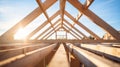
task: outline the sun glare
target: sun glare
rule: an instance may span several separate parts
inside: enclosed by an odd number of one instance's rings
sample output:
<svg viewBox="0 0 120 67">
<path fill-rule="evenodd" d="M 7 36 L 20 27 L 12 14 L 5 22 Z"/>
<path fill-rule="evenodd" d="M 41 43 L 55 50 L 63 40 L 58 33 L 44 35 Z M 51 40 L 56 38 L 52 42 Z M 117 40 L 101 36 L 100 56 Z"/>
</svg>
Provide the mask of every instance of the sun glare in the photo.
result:
<svg viewBox="0 0 120 67">
<path fill-rule="evenodd" d="M 14 39 L 17 40 L 25 40 L 27 35 L 27 32 L 23 30 L 25 29 L 21 28 L 20 28 L 14 36 Z"/>
</svg>

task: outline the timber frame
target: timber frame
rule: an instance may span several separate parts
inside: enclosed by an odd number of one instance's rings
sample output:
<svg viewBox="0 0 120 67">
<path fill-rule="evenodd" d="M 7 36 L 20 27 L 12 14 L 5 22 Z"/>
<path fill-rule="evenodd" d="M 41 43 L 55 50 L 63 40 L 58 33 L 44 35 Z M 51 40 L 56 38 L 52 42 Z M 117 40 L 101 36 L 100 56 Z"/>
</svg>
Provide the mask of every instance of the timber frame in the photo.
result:
<svg viewBox="0 0 120 67">
<path fill-rule="evenodd" d="M 28 39 L 25 41 L 30 42 L 30 41 L 33 42 L 64 42 L 81 43 L 102 43 L 106 42 L 113 43 L 120 43 L 120 33 L 108 24 L 102 19 L 99 17 L 89 9 L 88 9 L 90 5 L 91 5 L 94 0 L 85 0 L 87 1 L 83 4 L 82 4 L 77 0 L 47 0 L 43 3 L 42 4 L 41 0 L 36 0 L 36 3 L 37 1 L 39 7 L 38 7 L 28 15 L 19 22 L 6 32 L 2 35 L 0 36 L 0 40 L 1 44 L 3 41 L 3 43 L 12 42 L 17 42 L 13 37 L 15 33 L 16 33 L 20 26 L 22 26 L 24 28 L 26 26 L 36 18 L 43 13 L 47 19 L 46 21 L 33 31 L 30 33 L 29 34 L 26 39 Z M 99 36 L 89 29 L 84 25 L 80 22 L 78 20 L 84 15 L 90 19 L 94 23 L 100 27 L 112 36 L 113 36 L 114 40 L 105 40 L 99 37 Z M 67 33 L 69 33 L 76 39 L 71 40 L 67 39 L 67 34 L 66 35 L 66 39 L 60 39 L 62 40 L 57 39 L 57 35 L 56 34 L 56 39 L 54 40 L 49 40 L 49 38 L 53 33 L 57 34 L 55 33 L 60 30 L 61 29 L 62 29 Z M 66 2 L 68 2 L 72 5 L 77 9 L 78 9 L 79 12 L 77 17 L 75 18 L 65 10 Z M 59 1 L 61 2 L 59 2 L 60 4 L 60 9 L 50 17 L 47 15 L 46 10 L 50 7 L 56 2 Z M 50 23 L 51 26 L 49 27 L 40 34 L 33 40 L 29 40 L 29 39 L 45 26 Z M 94 40 L 90 40 L 87 35 L 86 35 L 78 29 L 75 26 L 76 23 L 79 27 L 81 27 L 82 28 L 95 38 Z M 60 16 L 59 20 L 58 20 L 53 24 L 51 23 L 51 19 L 52 20 L 58 16 L 59 14 Z M 64 14 L 65 15 L 74 22 L 73 26 L 69 21 L 68 21 L 64 18 Z M 43 34 L 47 34 L 43 36 L 42 36 Z M 50 31 L 47 33 L 45 32 Z M 76 30 L 77 32 L 77 33 L 75 32 Z M 38 38 L 42 37 L 41 38 L 41 39 Z M 58 23 L 59 22 L 61 23 Z M 67 26 L 68 25 L 70 26 Z M 50 30 L 51 29 L 53 30 Z"/>
</svg>

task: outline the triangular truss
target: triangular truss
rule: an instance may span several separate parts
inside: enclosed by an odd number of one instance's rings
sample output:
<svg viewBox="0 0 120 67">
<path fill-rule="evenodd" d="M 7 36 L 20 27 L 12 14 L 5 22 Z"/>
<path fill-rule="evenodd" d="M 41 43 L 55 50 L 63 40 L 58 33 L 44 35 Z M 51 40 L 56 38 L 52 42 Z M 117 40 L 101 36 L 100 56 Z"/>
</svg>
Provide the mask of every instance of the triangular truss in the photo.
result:
<svg viewBox="0 0 120 67">
<path fill-rule="evenodd" d="M 88 8 L 92 3 L 95 0 L 86 0 L 85 4 L 81 4 L 78 0 L 46 0 L 46 1 L 42 3 L 41 0 L 36 0 L 37 4 L 38 2 L 39 7 L 37 8 L 28 15 L 14 26 L 6 32 L 0 37 L 1 42 L 9 42 L 14 40 L 13 37 L 14 34 L 16 33 L 20 26 L 24 27 L 26 26 L 36 18 L 43 13 L 47 19 L 46 21 L 33 31 L 27 36 L 27 40 L 29 41 L 29 39 L 45 26 L 48 24 L 52 25 L 49 27 L 40 34 L 33 40 L 35 41 L 39 41 L 37 40 L 41 41 L 45 40 L 47 41 L 52 34 L 56 34 L 56 38 L 57 39 L 53 40 L 59 42 L 57 38 L 57 31 L 61 31 L 59 30 L 63 29 L 61 30 L 72 35 L 75 39 L 71 41 L 76 42 L 89 42 L 87 43 L 92 42 L 120 42 L 120 33 L 116 30 L 113 28 L 103 20 L 100 18 L 89 9 Z M 80 22 L 78 21 L 84 14 L 87 17 L 97 25 L 110 34 L 114 37 L 114 40 L 104 40 L 101 38 L 99 36 L 89 29 L 84 25 Z M 74 8 L 78 9 L 79 12 L 77 17 L 75 18 L 69 13 L 65 10 L 66 2 L 69 2 L 72 6 L 73 4 Z M 47 15 L 46 10 L 50 7 L 56 2 L 59 1 L 60 5 L 59 4 L 60 8 L 57 12 L 56 12 L 50 17 Z M 89 40 L 88 36 L 86 35 L 74 26 L 76 24 L 80 27 L 82 28 L 95 38 L 94 40 Z M 59 14 L 60 16 L 60 18 L 54 23 L 51 22 L 51 20 L 52 20 L 58 16 Z M 72 24 L 64 18 L 65 15 L 75 23 L 73 24 Z M 66 33 L 66 38 L 61 40 L 61 41 L 65 42 L 69 42 L 68 38 L 67 40 L 67 35 Z M 41 35 L 46 34 L 43 36 Z M 47 32 L 48 31 L 50 32 Z"/>
</svg>

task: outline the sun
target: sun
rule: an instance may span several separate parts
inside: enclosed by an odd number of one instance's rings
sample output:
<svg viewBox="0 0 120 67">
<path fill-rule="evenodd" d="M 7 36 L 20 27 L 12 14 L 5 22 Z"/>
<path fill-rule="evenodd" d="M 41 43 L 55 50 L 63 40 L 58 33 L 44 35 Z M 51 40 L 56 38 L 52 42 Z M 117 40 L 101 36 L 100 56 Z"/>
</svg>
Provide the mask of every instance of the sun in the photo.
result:
<svg viewBox="0 0 120 67">
<path fill-rule="evenodd" d="M 25 40 L 27 36 L 28 33 L 22 28 L 20 28 L 14 36 L 14 39 L 17 40 Z"/>
</svg>

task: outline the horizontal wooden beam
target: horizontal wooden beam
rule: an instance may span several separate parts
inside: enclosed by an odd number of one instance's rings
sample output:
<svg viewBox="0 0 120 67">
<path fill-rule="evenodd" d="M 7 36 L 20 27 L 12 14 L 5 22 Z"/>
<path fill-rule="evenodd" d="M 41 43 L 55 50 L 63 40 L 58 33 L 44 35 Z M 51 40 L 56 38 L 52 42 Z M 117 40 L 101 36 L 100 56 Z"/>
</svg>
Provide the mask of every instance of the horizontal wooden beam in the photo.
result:
<svg viewBox="0 0 120 67">
<path fill-rule="evenodd" d="M 95 53 L 101 56 L 105 56 L 104 57 L 115 61 L 120 63 L 120 51 L 119 53 L 120 49 L 119 48 L 115 47 L 114 48 L 115 43 L 110 43 L 112 44 L 109 43 L 107 44 L 82 44 L 80 45 L 81 47 L 82 48 Z M 118 47 L 120 46 L 120 45 L 119 43 Z"/>
<path fill-rule="evenodd" d="M 56 44 L 51 44 L 51 45 L 41 48 L 28 52 L 18 55 L 8 59 L 4 60 L 0 62 L 0 67 L 32 67 L 30 66 L 34 67 L 36 65 L 46 56 L 58 45 Z M 33 57 L 34 57 L 34 58 L 33 59 Z"/>
<path fill-rule="evenodd" d="M 67 39 L 59 39 L 53 40 L 55 39 L 52 39 L 48 40 L 30 40 L 26 42 L 37 42 L 35 43 L 39 42 L 37 43 L 41 42 L 54 43 L 62 42 L 73 43 L 84 43 L 88 44 L 93 43 L 120 43 L 120 41 L 116 40 L 82 40 L 70 39 L 65 40 Z M 15 42 L 15 41 L 14 40 L 14 42 Z"/>
<path fill-rule="evenodd" d="M 58 49 L 51 60 L 47 67 L 70 67 L 68 60 L 67 54 L 65 50 L 65 46 L 64 48 L 63 44 L 60 44 L 59 48 Z"/>
<path fill-rule="evenodd" d="M 108 67 L 112 66 L 113 67 L 119 67 L 120 65 L 120 64 L 107 59 L 102 57 L 103 56 L 99 56 L 91 52 L 88 52 L 88 51 L 75 46 L 73 45 L 75 44 L 67 44 L 67 48 L 70 50 L 72 50 L 71 53 L 73 53 L 79 60 L 80 61 L 84 64 L 85 67 L 98 67 L 103 66 Z"/>
</svg>

